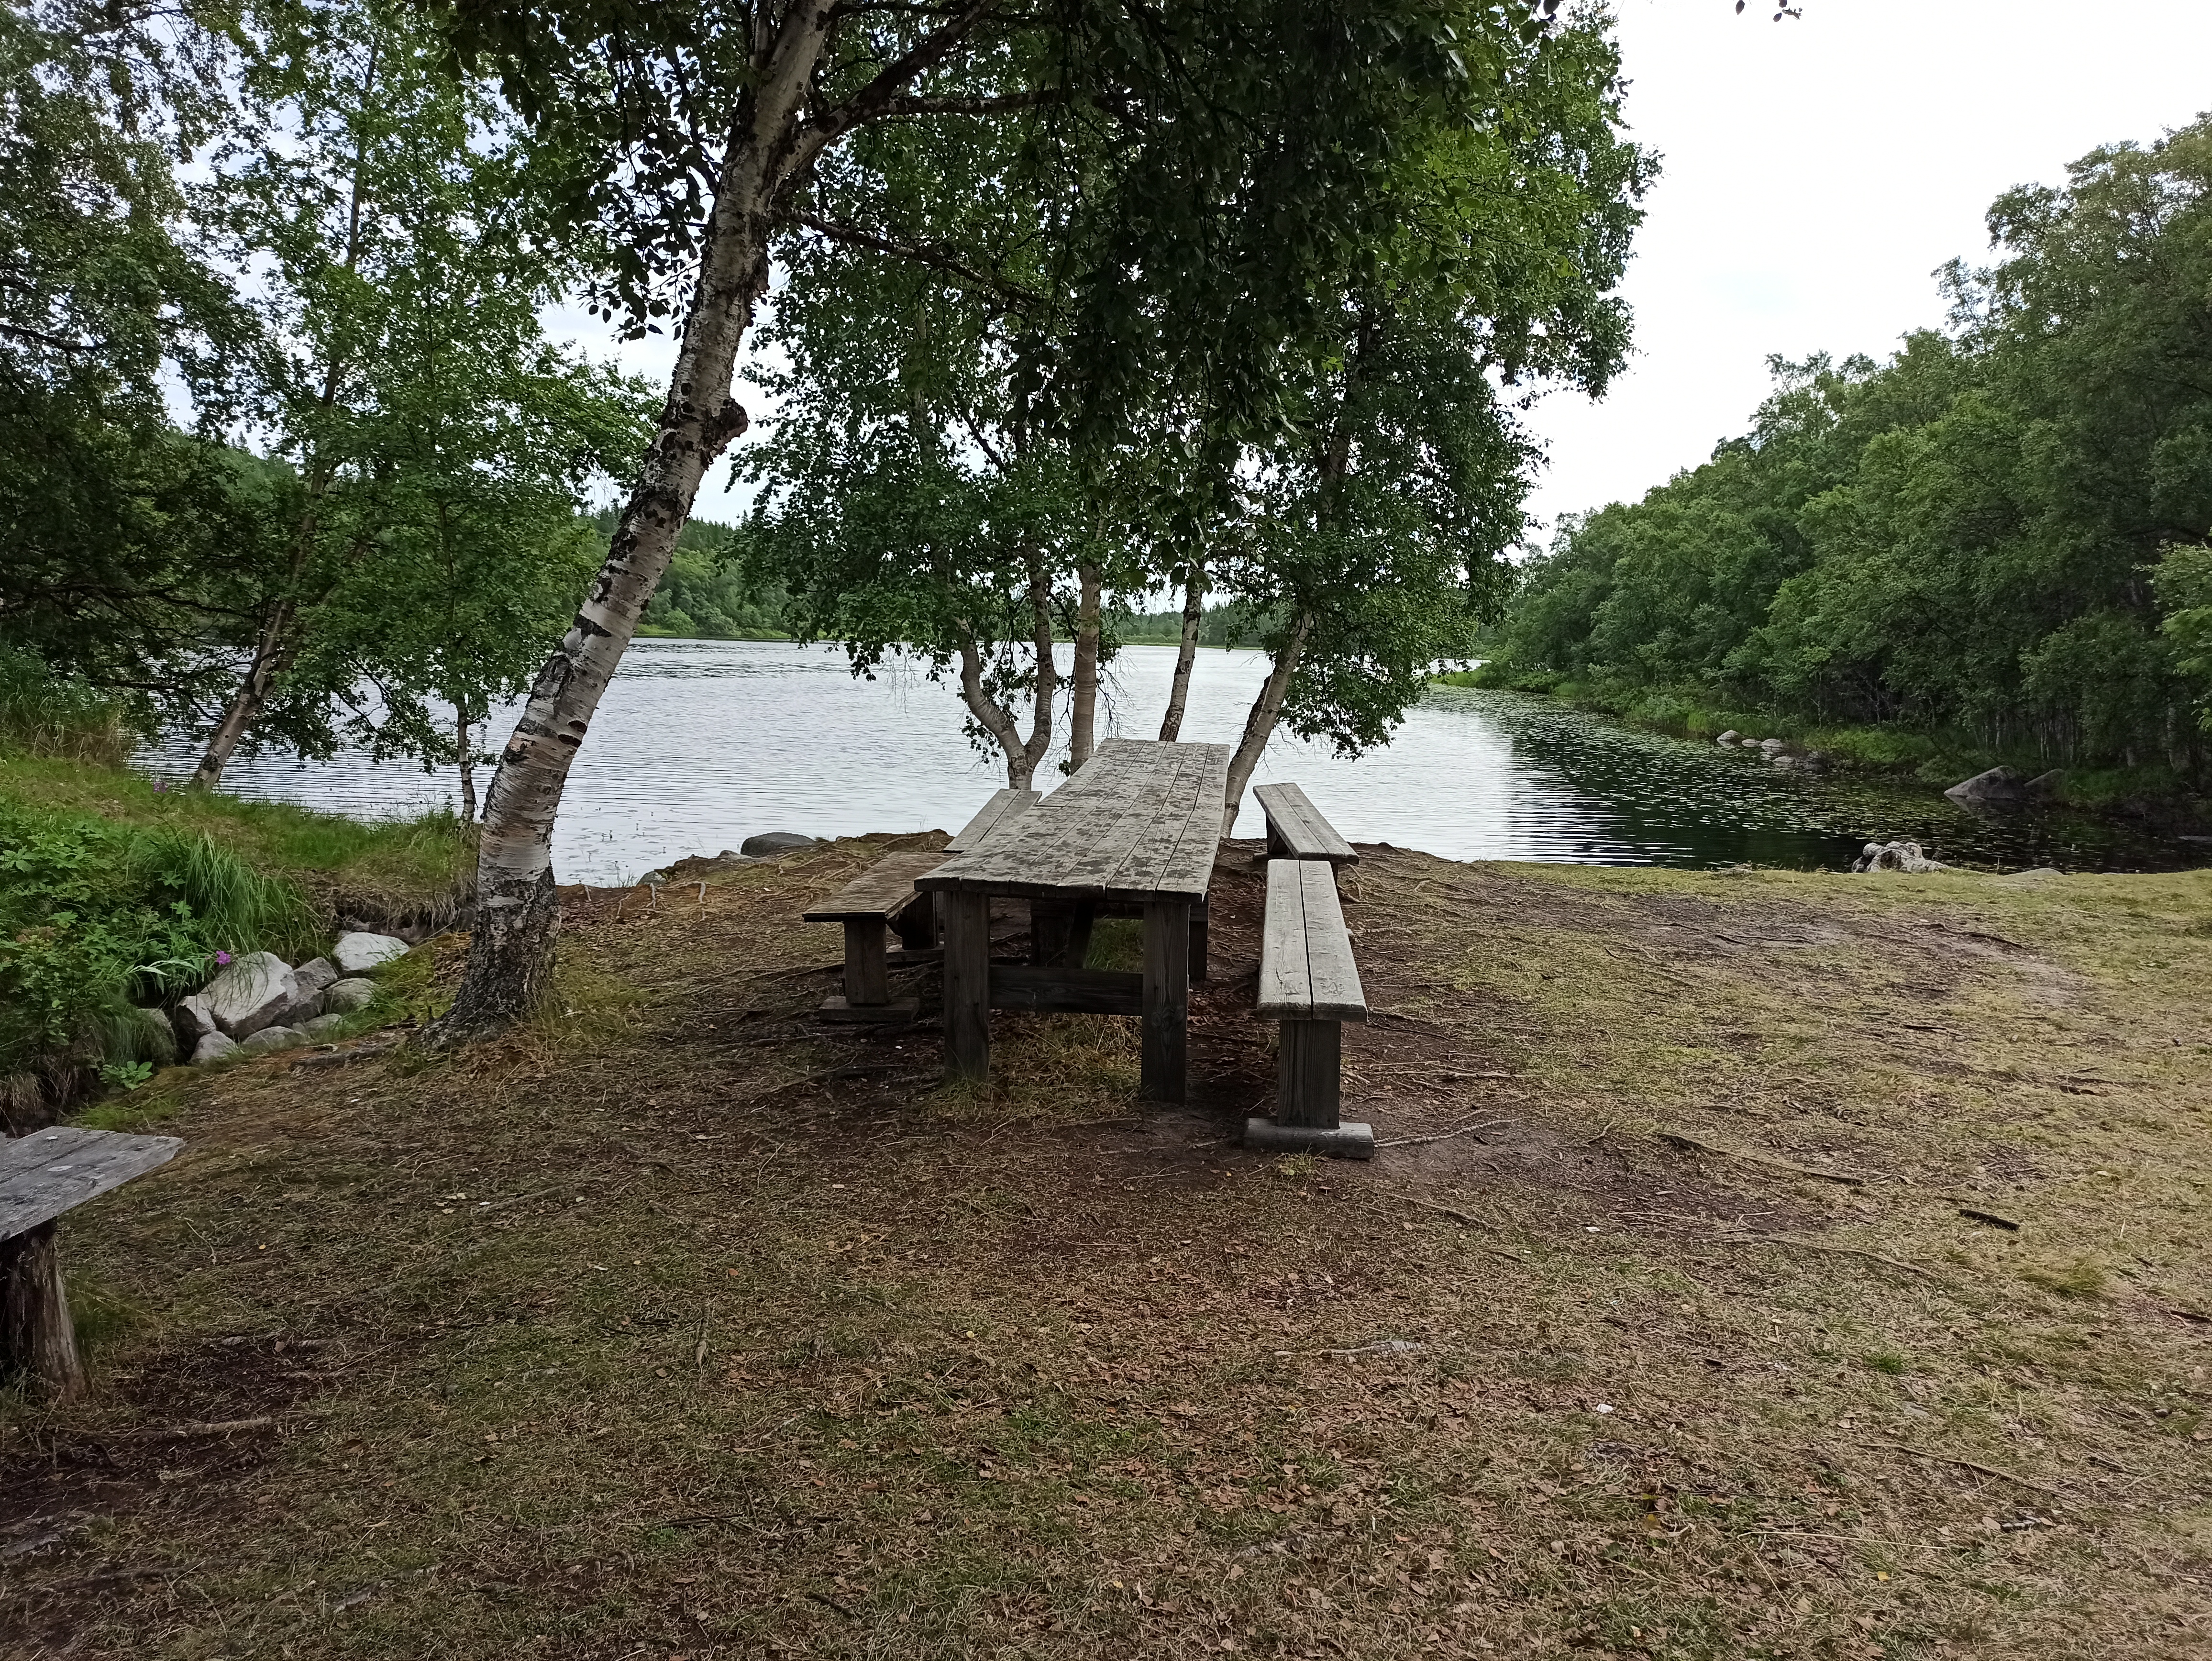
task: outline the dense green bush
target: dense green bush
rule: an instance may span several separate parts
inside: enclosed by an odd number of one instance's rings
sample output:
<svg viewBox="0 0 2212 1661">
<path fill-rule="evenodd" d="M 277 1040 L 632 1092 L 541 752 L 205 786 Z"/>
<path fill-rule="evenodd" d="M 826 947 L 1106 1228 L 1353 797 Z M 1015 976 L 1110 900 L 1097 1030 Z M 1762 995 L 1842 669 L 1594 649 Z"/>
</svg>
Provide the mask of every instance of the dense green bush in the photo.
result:
<svg viewBox="0 0 2212 1661">
<path fill-rule="evenodd" d="M 158 1059 L 159 1042 L 132 1013 L 133 1007 L 163 1002 L 198 986 L 228 956 L 254 949 L 295 950 L 313 943 L 317 928 L 309 907 L 295 887 L 260 873 L 203 834 L 38 810 L 0 798 L 0 1074 L 21 1071 L 64 1050 L 83 1047 L 113 1063 Z"/>
</svg>

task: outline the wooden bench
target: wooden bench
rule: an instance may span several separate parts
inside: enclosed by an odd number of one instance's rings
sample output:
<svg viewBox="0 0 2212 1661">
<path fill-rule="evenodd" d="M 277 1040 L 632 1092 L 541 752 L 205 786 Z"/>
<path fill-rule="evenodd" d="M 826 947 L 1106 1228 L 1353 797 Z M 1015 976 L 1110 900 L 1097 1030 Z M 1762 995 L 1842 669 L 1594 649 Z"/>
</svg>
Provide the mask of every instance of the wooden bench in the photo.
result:
<svg viewBox="0 0 2212 1661">
<path fill-rule="evenodd" d="M 26 1373 L 49 1400 L 64 1402 L 82 1394 L 86 1383 L 64 1293 L 57 1247 L 58 1219 L 69 1209 L 167 1162 L 183 1145 L 179 1139 L 59 1127 L 0 1142 L 0 1384 Z"/>
<path fill-rule="evenodd" d="M 828 998 L 817 1013 L 828 1020 L 875 1021 L 911 1020 L 919 1012 L 918 998 L 890 999 L 888 979 L 886 925 L 898 928 L 902 943 L 914 951 L 934 946 L 935 928 L 933 897 L 915 889 L 915 879 L 932 872 L 949 856 L 941 851 L 923 850 L 890 854 L 836 893 L 802 914 L 805 922 L 840 922 L 844 928 L 844 995 Z"/>
<path fill-rule="evenodd" d="M 1370 1124 L 1340 1123 L 1341 1022 L 1365 1020 L 1367 1007 L 1336 890 L 1334 865 L 1325 861 L 1283 859 L 1269 861 L 1257 1013 L 1280 1020 L 1278 1102 L 1274 1116 L 1248 1118 L 1244 1146 L 1256 1151 L 1308 1152 L 1370 1159 L 1375 1143 Z"/>
<path fill-rule="evenodd" d="M 1257 786 L 1253 792 L 1265 815 L 1268 850 L 1272 855 L 1288 859 L 1324 861 L 1333 867 L 1358 863 L 1358 855 L 1326 820 L 1296 783 L 1285 782 Z"/>
</svg>

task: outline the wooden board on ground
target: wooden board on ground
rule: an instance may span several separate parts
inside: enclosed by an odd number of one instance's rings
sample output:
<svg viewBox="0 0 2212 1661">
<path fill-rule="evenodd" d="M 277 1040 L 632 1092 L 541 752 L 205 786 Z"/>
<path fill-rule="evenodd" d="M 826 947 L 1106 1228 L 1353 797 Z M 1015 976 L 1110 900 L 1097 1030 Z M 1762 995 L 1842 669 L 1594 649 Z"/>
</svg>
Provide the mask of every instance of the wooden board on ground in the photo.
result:
<svg viewBox="0 0 2212 1661">
<path fill-rule="evenodd" d="M 130 1135 L 67 1127 L 58 1127 L 0 1142 L 0 1241 L 23 1234 L 64 1214 L 79 1204 L 168 1162 L 184 1144 L 179 1138 Z"/>
<path fill-rule="evenodd" d="M 1304 1020 L 1365 1020 L 1367 1007 L 1334 885 L 1334 867 L 1326 861 L 1280 860 L 1269 864 L 1261 979 L 1255 1008 L 1261 1016 Z"/>
<path fill-rule="evenodd" d="M 945 861 L 946 855 L 938 851 L 921 850 L 889 854 L 845 887 L 802 914 L 806 922 L 884 920 L 895 916 L 915 898 L 915 881 Z"/>
<path fill-rule="evenodd" d="M 946 845 L 947 854 L 968 852 L 978 847 L 996 828 L 1011 824 L 1034 807 L 1041 799 L 1041 792 L 1007 788 L 996 791 L 985 805 Z"/>
<path fill-rule="evenodd" d="M 981 846 L 957 855 L 919 881 L 923 889 L 1048 897 L 1100 897 L 1142 901 L 1196 901 L 1207 891 L 1219 837 L 1230 748 L 1224 745 L 1109 739 L 1071 780 L 1011 824 L 998 825 Z"/>
<path fill-rule="evenodd" d="M 1300 786 L 1291 782 L 1257 786 L 1253 792 L 1265 815 L 1270 852 L 1293 859 L 1325 861 L 1333 865 L 1358 863 L 1358 855 L 1311 803 Z"/>
</svg>

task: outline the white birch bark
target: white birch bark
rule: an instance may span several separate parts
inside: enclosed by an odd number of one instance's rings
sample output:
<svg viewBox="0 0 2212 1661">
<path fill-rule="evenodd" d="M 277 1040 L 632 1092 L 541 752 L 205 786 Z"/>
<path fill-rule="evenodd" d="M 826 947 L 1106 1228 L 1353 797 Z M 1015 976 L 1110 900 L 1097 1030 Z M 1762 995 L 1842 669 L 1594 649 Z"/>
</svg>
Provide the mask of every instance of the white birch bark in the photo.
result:
<svg viewBox="0 0 2212 1661">
<path fill-rule="evenodd" d="M 1071 675 L 1071 718 L 1069 770 L 1072 774 L 1085 766 L 1095 751 L 1095 728 L 1099 675 L 1101 573 L 1097 565 L 1083 564 L 1077 567 L 1079 587 L 1077 627 Z"/>
<path fill-rule="evenodd" d="M 1205 581 L 1203 566 L 1194 562 L 1187 583 L 1181 638 L 1169 698 L 1158 735 L 1162 742 L 1177 741 L 1187 706 L 1188 696 L 1203 615 Z"/>
<path fill-rule="evenodd" d="M 1228 771 L 1221 835 L 1225 840 L 1231 833 L 1245 790 L 1273 731 L 1312 625 L 1312 613 L 1301 609 L 1288 638 L 1274 654 L 1270 672 L 1256 697 Z"/>
<path fill-rule="evenodd" d="M 784 184 L 822 148 L 803 131 L 804 102 L 830 24 L 822 0 L 798 0 L 761 53 L 761 76 L 738 113 L 719 178 L 668 396 L 604 563 L 564 638 L 538 678 L 488 790 L 478 856 L 477 908 L 467 968 L 453 1009 L 423 1035 L 432 1047 L 449 1046 L 507 1026 L 535 1009 L 548 993 L 558 916 L 550 853 L 553 828 L 568 773 L 609 682 L 665 568 L 707 470 L 749 422 L 730 394 L 738 350 L 766 282 L 775 200 Z"/>
</svg>

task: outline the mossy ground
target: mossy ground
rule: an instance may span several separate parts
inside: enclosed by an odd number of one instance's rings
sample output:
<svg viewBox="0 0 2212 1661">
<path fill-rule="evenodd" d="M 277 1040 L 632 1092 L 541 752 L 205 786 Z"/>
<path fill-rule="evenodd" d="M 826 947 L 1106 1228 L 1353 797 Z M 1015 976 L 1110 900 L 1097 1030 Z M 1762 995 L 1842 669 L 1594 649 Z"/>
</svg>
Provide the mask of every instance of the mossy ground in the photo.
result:
<svg viewBox="0 0 2212 1661">
<path fill-rule="evenodd" d="M 992 1086 L 941 1089 L 934 1032 L 842 1033 L 806 1019 L 834 981 L 837 935 L 797 916 L 885 845 L 873 838 L 669 885 L 659 897 L 579 896 L 563 941 L 562 1002 L 538 1027 L 451 1062 L 258 1060 L 213 1076 L 172 1073 L 130 1100 L 190 1147 L 167 1169 L 71 1215 L 62 1235 L 98 1387 L 82 1407 L 0 1409 L 0 1643 L 20 1656 L 1103 1656 L 2200 1657 L 2212 1651 L 2212 1457 L 2203 1354 L 2212 1304 L 2203 1224 L 2212 1090 L 2212 877 L 1867 878 L 1469 865 L 1372 849 L 1346 890 L 1375 1020 L 1346 1036 L 1347 1108 L 1389 1143 L 1371 1167 L 1245 1156 L 1237 1129 L 1272 1086 L 1267 1027 L 1250 1019 L 1261 885 L 1247 847 L 1224 854 L 1187 1110 L 1140 1105 L 1126 1023 L 998 1015 Z M 1658 1129 L 1759 1159 L 1685 1151 Z"/>
</svg>

